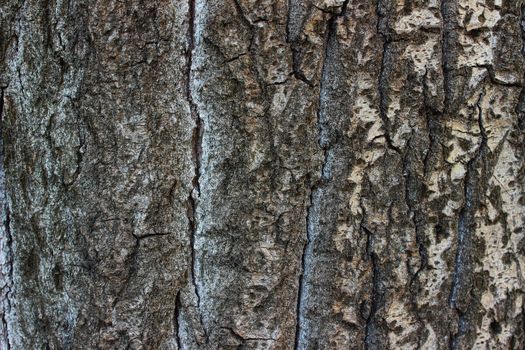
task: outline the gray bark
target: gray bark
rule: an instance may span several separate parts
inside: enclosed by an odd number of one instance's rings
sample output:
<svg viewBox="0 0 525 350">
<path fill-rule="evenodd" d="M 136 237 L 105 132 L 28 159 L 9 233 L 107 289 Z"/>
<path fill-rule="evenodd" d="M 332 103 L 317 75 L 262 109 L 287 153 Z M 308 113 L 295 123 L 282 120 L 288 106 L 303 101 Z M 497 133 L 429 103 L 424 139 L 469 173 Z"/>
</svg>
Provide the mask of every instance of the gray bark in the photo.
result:
<svg viewBox="0 0 525 350">
<path fill-rule="evenodd" d="M 224 0 L 84 1 L 5 0 L 0 6 L 0 141 L 0 349 L 522 349 L 525 345 L 525 190 L 525 131 L 524 47 L 525 5 L 519 0 Z"/>
</svg>

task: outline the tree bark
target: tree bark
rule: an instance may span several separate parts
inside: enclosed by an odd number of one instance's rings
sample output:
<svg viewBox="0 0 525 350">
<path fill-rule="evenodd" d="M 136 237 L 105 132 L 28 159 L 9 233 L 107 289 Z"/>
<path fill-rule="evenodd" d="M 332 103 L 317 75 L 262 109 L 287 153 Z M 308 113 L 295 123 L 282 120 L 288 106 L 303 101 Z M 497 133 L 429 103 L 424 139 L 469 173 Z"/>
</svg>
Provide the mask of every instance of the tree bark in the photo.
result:
<svg viewBox="0 0 525 350">
<path fill-rule="evenodd" d="M 525 5 L 519 0 L 170 0 L 84 1 L 5 0 L 0 6 L 1 151 L 0 156 L 0 349 L 522 349 L 525 345 L 525 132 L 524 46 Z"/>
</svg>

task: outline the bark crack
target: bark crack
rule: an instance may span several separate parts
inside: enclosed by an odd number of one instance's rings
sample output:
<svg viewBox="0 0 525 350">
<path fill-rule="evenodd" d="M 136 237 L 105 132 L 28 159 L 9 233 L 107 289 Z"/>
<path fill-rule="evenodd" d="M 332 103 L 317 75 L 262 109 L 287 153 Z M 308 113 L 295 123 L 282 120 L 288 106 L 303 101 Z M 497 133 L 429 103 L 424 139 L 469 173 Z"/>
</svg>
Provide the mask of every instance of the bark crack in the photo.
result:
<svg viewBox="0 0 525 350">
<path fill-rule="evenodd" d="M 490 81 L 493 85 L 497 85 L 507 87 L 517 87 L 519 88 L 523 87 L 523 84 L 519 82 L 507 82 L 497 78 L 495 70 L 493 65 L 489 64 L 480 64 L 482 65 L 477 65 L 473 66 L 473 67 L 485 69 L 487 71 Z"/>
<path fill-rule="evenodd" d="M 324 153 L 324 159 L 321 168 L 321 173 L 319 179 L 315 181 L 310 190 L 309 203 L 306 214 L 306 241 L 304 245 L 301 260 L 301 272 L 299 276 L 297 305 L 296 312 L 296 327 L 294 349 L 302 349 L 304 346 L 304 318 L 307 296 L 305 292 L 306 286 L 305 278 L 310 269 L 308 264 L 310 260 L 309 257 L 313 254 L 314 224 L 314 220 L 318 220 L 319 200 L 321 188 L 328 180 L 330 176 L 330 172 L 328 166 L 330 155 L 333 146 L 330 142 L 325 143 L 323 137 L 325 130 L 325 125 L 323 103 L 324 90 L 326 86 L 328 64 L 333 54 L 332 45 L 335 45 L 336 40 L 337 18 L 345 15 L 349 0 L 346 0 L 342 5 L 340 13 L 333 14 L 327 22 L 327 29 L 325 43 L 325 50 L 319 90 L 319 98 L 317 116 L 317 125 L 319 132 L 319 145 Z M 297 72 L 294 67 L 294 74 Z"/>
<path fill-rule="evenodd" d="M 469 331 L 470 325 L 468 314 L 469 303 L 463 299 L 461 294 L 465 295 L 469 293 L 466 289 L 470 289 L 470 284 L 468 280 L 470 279 L 472 258 L 471 255 L 473 229 L 475 225 L 475 216 L 477 205 L 480 199 L 479 197 L 483 190 L 480 186 L 481 178 L 484 174 L 478 174 L 477 167 L 484 164 L 484 160 L 487 147 L 488 138 L 483 124 L 481 103 L 485 93 L 481 93 L 476 104 L 478 112 L 478 124 L 481 135 L 481 141 L 475 156 L 468 162 L 464 182 L 464 203 L 459 215 L 457 233 L 457 246 L 452 286 L 449 299 L 449 304 L 451 308 L 455 309 L 459 316 L 458 325 L 458 331 L 451 338 L 450 345 L 451 349 L 459 349 L 461 338 Z"/>
<path fill-rule="evenodd" d="M 180 323 L 181 301 L 181 291 L 179 290 L 176 295 L 175 301 L 175 305 L 173 319 L 173 323 L 175 334 L 175 338 L 178 350 L 182 350 L 182 342 L 180 336 Z"/>
<path fill-rule="evenodd" d="M 421 185 L 420 181 L 411 169 L 411 159 L 410 155 L 412 150 L 417 149 L 411 145 L 413 138 L 414 129 L 408 143 L 408 149 L 405 154 L 403 162 L 403 172 L 405 174 L 405 202 L 408 209 L 410 219 L 414 227 L 416 241 L 418 248 L 418 253 L 421 260 L 420 265 L 413 275 L 410 281 L 410 286 L 416 280 L 421 270 L 422 270 L 426 267 L 428 260 L 428 254 L 425 245 L 424 238 L 424 232 L 421 231 L 421 213 L 418 207 L 418 204 L 421 199 L 419 194 L 420 192 Z"/>
<path fill-rule="evenodd" d="M 0 88 L 0 201 L 3 206 L 3 230 L 4 236 L 0 238 L 0 254 L 5 256 L 3 258 L 4 264 L 0 268 L 0 275 L 3 281 L 3 284 L 0 296 L 0 300 L 2 303 L 0 311 L 1 313 L 2 328 L 1 335 L 5 343 L 8 350 L 12 349 L 9 334 L 9 324 L 6 316 L 11 307 L 10 295 L 12 290 L 13 272 L 12 247 L 11 220 L 10 210 L 7 196 L 7 192 L 5 180 L 5 174 L 4 161 L 5 149 L 3 136 L 4 132 L 4 96 L 6 85 Z"/>
<path fill-rule="evenodd" d="M 82 170 L 83 154 L 84 152 L 85 140 L 79 128 L 79 145 L 77 146 L 76 153 L 76 167 L 74 173 L 73 173 L 71 181 L 63 181 L 64 184 L 67 191 L 78 179 Z"/>
<path fill-rule="evenodd" d="M 453 89 L 452 82 L 453 64 L 452 49 L 454 37 L 454 23 L 452 19 L 455 14 L 455 5 L 453 0 L 442 0 L 440 9 L 442 20 L 442 64 L 444 99 L 444 106 L 445 112 L 449 112 L 451 102 Z"/>
<path fill-rule="evenodd" d="M 189 104 L 191 117 L 194 122 L 194 126 L 192 132 L 192 157 L 194 164 L 194 175 L 191 184 L 191 188 L 187 200 L 187 213 L 190 236 L 190 272 L 189 270 L 190 279 L 196 299 L 199 319 L 207 340 L 207 333 L 203 321 L 201 310 L 201 295 L 197 281 L 196 270 L 195 242 L 198 229 L 197 214 L 197 201 L 200 196 L 200 183 L 202 152 L 203 124 L 192 91 L 192 83 L 193 55 L 196 44 L 195 32 L 196 24 L 195 18 L 196 12 L 196 0 L 188 0 L 188 16 L 189 20 L 188 25 L 187 41 L 188 45 L 186 55 L 186 98 Z"/>
<path fill-rule="evenodd" d="M 380 117 L 382 121 L 385 132 L 384 137 L 388 148 L 399 154 L 402 154 L 401 150 L 393 142 L 391 136 L 391 124 L 388 115 L 388 102 L 389 98 L 388 93 L 389 88 L 388 83 L 391 68 L 393 65 L 391 59 L 390 45 L 393 41 L 391 37 L 385 28 L 387 25 L 387 18 L 382 0 L 378 0 L 376 9 L 377 15 L 377 23 L 376 27 L 377 33 L 382 39 L 383 42 L 381 63 L 378 81 L 379 107 Z"/>
<path fill-rule="evenodd" d="M 525 130 L 525 85 L 521 91 L 518 103 L 516 107 L 516 112 L 518 116 L 518 125 L 521 130 Z M 520 24 L 521 28 L 522 48 L 522 54 L 525 58 L 525 4 L 521 4 L 521 13 Z M 525 73 L 523 78 L 525 81 Z"/>
<path fill-rule="evenodd" d="M 424 108 L 423 112 L 425 116 L 426 126 L 428 137 L 429 144 L 423 162 L 423 168 L 424 178 L 430 173 L 431 160 L 432 161 L 435 149 L 439 143 L 439 136 L 437 135 L 439 132 L 439 125 L 437 120 L 439 120 L 439 116 L 443 114 L 443 111 L 437 110 L 432 105 L 429 100 L 430 98 L 429 88 L 427 82 L 428 76 L 428 72 L 426 69 L 422 82 L 423 88 Z"/>
<path fill-rule="evenodd" d="M 365 350 L 367 350 L 371 348 L 375 348 L 377 341 L 377 332 L 376 328 L 375 319 L 377 312 L 379 308 L 379 304 L 381 295 L 381 275 L 378 262 L 378 257 L 375 252 L 371 251 L 369 254 L 371 260 L 372 266 L 372 297 L 370 309 L 369 313 L 366 320 L 365 335 L 365 340 L 364 344 Z M 374 236 L 371 232 L 363 226 L 368 237 Z M 368 247 L 367 250 L 371 249 L 371 247 Z M 371 240 L 368 244 L 372 244 Z"/>
<path fill-rule="evenodd" d="M 307 271 L 307 257 L 311 244 L 311 231 L 310 227 L 311 223 L 311 209 L 314 204 L 314 196 L 316 189 L 312 188 L 310 192 L 309 205 L 307 209 L 306 218 L 306 241 L 303 248 L 301 259 L 301 272 L 299 276 L 298 291 L 297 303 L 296 310 L 296 326 L 294 348 L 295 350 L 299 350 L 299 345 L 301 341 L 302 330 L 302 324 L 304 316 L 303 314 L 304 302 L 304 295 L 305 283 L 304 278 Z"/>
</svg>

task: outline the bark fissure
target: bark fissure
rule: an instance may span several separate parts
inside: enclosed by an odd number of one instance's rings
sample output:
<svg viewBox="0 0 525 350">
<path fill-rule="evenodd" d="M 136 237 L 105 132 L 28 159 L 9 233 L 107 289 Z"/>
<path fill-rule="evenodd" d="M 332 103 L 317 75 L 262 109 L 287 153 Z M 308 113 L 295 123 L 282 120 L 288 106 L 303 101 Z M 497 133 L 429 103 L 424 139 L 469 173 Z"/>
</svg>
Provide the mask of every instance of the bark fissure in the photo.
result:
<svg viewBox="0 0 525 350">
<path fill-rule="evenodd" d="M 173 317 L 173 326 L 175 334 L 175 338 L 178 350 L 182 350 L 182 343 L 180 335 L 180 314 L 182 305 L 181 304 L 181 293 L 180 289 L 177 293 L 175 300 L 175 305 Z"/>
<path fill-rule="evenodd" d="M 319 206 L 320 206 L 319 199 L 323 186 L 329 179 L 330 175 L 328 167 L 329 159 L 333 146 L 332 142 L 325 142 L 323 136 L 325 129 L 325 112 L 323 109 L 323 98 L 328 76 L 328 66 L 332 58 L 333 52 L 333 47 L 336 43 L 337 18 L 345 15 L 349 0 L 346 0 L 341 7 L 341 12 L 332 16 L 327 22 L 327 27 L 325 43 L 325 51 L 319 87 L 319 96 L 317 116 L 317 126 L 319 134 L 319 138 L 318 142 L 324 154 L 320 177 L 313 185 L 310 190 L 309 204 L 306 214 L 306 241 L 304 245 L 301 260 L 301 273 L 299 277 L 297 306 L 296 311 L 296 328 L 294 349 L 302 349 L 301 344 L 303 337 L 304 309 L 306 304 L 305 295 L 306 283 L 305 278 L 310 269 L 308 263 L 313 252 L 313 245 L 315 225 L 319 218 L 313 216 L 318 216 Z"/>
<path fill-rule="evenodd" d="M 237 345 L 241 348 L 245 346 L 247 341 L 273 341 L 277 340 L 273 338 L 255 337 L 244 337 L 242 336 L 232 328 L 230 327 L 219 327 L 222 329 L 226 330 L 230 333 L 237 339 L 242 342 L 241 343 L 240 345 Z"/>
<path fill-rule="evenodd" d="M 307 271 L 307 257 L 312 240 L 310 227 L 311 221 L 310 214 L 311 216 L 311 211 L 310 211 L 314 204 L 314 197 L 316 189 L 312 188 L 310 191 L 309 201 L 309 205 L 307 209 L 306 218 L 306 241 L 303 247 L 301 258 L 301 272 L 299 276 L 298 289 L 298 293 L 296 311 L 296 325 L 294 347 L 295 350 L 298 350 L 300 345 L 301 339 L 302 326 L 303 318 L 304 317 L 302 308 L 304 307 L 304 295 L 305 283 L 304 278 Z"/>
<path fill-rule="evenodd" d="M 200 190 L 199 181 L 201 173 L 202 138 L 202 120 L 199 114 L 198 107 L 193 97 L 192 90 L 192 79 L 193 53 L 195 49 L 195 0 L 189 0 L 189 10 L 188 17 L 189 21 L 188 26 L 188 33 L 187 37 L 188 41 L 186 69 L 186 95 L 190 108 L 191 116 L 195 123 L 192 133 L 192 147 L 194 163 L 194 177 L 192 181 L 193 190 L 197 190 L 197 193 L 200 194 Z"/>
<path fill-rule="evenodd" d="M 486 70 L 488 74 L 490 81 L 493 85 L 497 85 L 505 87 L 516 87 L 520 88 L 524 85 L 520 82 L 507 82 L 500 79 L 496 76 L 496 73 L 493 65 L 488 64 L 484 64 L 482 65 L 475 65 L 474 67 L 478 68 L 482 68 Z"/>
<path fill-rule="evenodd" d="M 77 181 L 80 176 L 82 170 L 83 154 L 83 150 L 85 143 L 85 141 L 79 129 L 79 145 L 77 146 L 76 155 L 76 167 L 74 173 L 73 173 L 71 181 L 65 182 L 67 181 L 63 181 L 64 184 L 67 191 L 76 181 Z"/>
<path fill-rule="evenodd" d="M 424 177 L 427 177 L 430 173 L 432 169 L 430 169 L 435 150 L 439 143 L 439 128 L 438 124 L 439 120 L 439 116 L 441 116 L 443 112 L 442 110 L 437 110 L 429 103 L 430 95 L 429 88 L 427 83 L 428 75 L 428 71 L 426 70 L 422 80 L 423 90 L 424 106 L 425 110 L 423 112 L 425 116 L 426 127 L 427 131 L 429 144 L 424 157 L 423 164 L 423 171 Z"/>
<path fill-rule="evenodd" d="M 196 0 L 189 0 L 188 5 L 188 25 L 187 42 L 188 44 L 186 56 L 187 60 L 186 65 L 186 97 L 190 107 L 191 116 L 195 124 L 192 131 L 192 153 L 194 165 L 194 176 L 192 180 L 190 192 L 187 199 L 188 205 L 188 217 L 190 236 L 190 278 L 197 301 L 197 309 L 199 316 L 200 322 L 207 338 L 207 333 L 203 321 L 201 309 L 201 295 L 197 279 L 196 269 L 195 242 L 198 229 L 197 212 L 197 199 L 200 195 L 200 184 L 203 134 L 203 129 L 202 120 L 199 114 L 198 107 L 193 97 L 192 88 L 192 80 L 193 58 L 196 42 L 195 34 L 196 20 Z"/>
<path fill-rule="evenodd" d="M 453 59 L 451 49 L 453 47 L 454 33 L 454 22 L 451 18 L 455 15 L 454 0 L 442 0 L 440 8 L 442 23 L 442 36 L 441 41 L 442 47 L 441 58 L 443 79 L 444 99 L 444 112 L 448 112 L 450 107 L 452 96 L 453 87 L 452 85 Z"/>
<path fill-rule="evenodd" d="M 4 237 L 0 237 L 0 249 L 4 250 L 0 254 L 5 255 L 2 260 L 5 266 L 1 266 L 2 270 L 1 276 L 3 280 L 3 284 L 0 297 L 3 305 L 1 310 L 2 316 L 2 336 L 8 350 L 11 349 L 11 342 L 9 334 L 9 324 L 6 315 L 11 307 L 10 295 L 12 290 L 13 272 L 12 247 L 12 238 L 10 225 L 10 210 L 8 202 L 4 162 L 5 150 L 3 134 L 4 134 L 4 91 L 6 87 L 0 87 L 0 201 L 3 206 L 2 210 L 4 211 L 3 228 Z"/>
<path fill-rule="evenodd" d="M 315 84 L 306 77 L 299 67 L 300 67 L 300 62 L 298 57 L 299 51 L 292 44 L 292 70 L 293 70 L 291 74 L 294 78 L 303 82 L 311 88 L 316 86 L 315 85 Z"/>
<path fill-rule="evenodd" d="M 418 208 L 418 203 L 421 199 L 420 192 L 422 185 L 416 174 L 414 174 L 413 167 L 411 163 L 411 155 L 413 151 L 412 143 L 414 131 L 414 129 L 408 143 L 408 147 L 403 162 L 403 171 L 405 175 L 405 194 L 404 192 L 405 203 L 408 209 L 408 215 L 414 227 L 416 243 L 418 247 L 418 253 L 421 260 L 420 265 L 413 275 L 410 281 L 410 286 L 416 280 L 421 270 L 424 269 L 428 261 L 428 254 L 425 245 L 425 240 L 424 233 L 421 229 L 421 214 Z"/>
<path fill-rule="evenodd" d="M 384 135 L 387 147 L 399 154 L 403 153 L 393 142 L 391 136 L 391 124 L 388 116 L 389 94 L 389 79 L 391 67 L 393 66 L 393 62 L 391 62 L 391 53 L 390 46 L 392 42 L 392 39 L 385 28 L 387 27 L 387 18 L 384 12 L 384 5 L 382 0 L 378 0 L 376 9 L 377 15 L 377 25 L 376 27 L 377 33 L 381 38 L 383 43 L 380 70 L 378 78 L 379 112 L 383 125 L 385 134 Z"/>
<path fill-rule="evenodd" d="M 376 323 L 375 318 L 378 311 L 381 297 L 381 274 L 378 263 L 378 257 L 376 253 L 372 251 L 369 251 L 369 255 L 372 265 L 372 294 L 369 313 L 366 319 L 364 346 L 366 350 L 371 349 L 375 349 L 378 341 L 377 336 Z M 365 228 L 365 231 L 370 239 L 369 245 L 372 245 L 372 232 Z M 366 250 L 372 250 L 371 246 Z"/>
<path fill-rule="evenodd" d="M 518 125 L 521 130 L 525 130 L 525 85 L 521 91 L 518 103 L 516 107 L 516 112 L 518 116 Z M 525 4 L 521 5 L 521 10 L 520 25 L 521 29 L 522 49 L 522 54 L 525 58 Z M 525 72 L 523 78 L 525 81 Z"/>
<path fill-rule="evenodd" d="M 468 316 L 469 301 L 465 306 L 465 301 L 460 299 L 462 294 L 468 294 L 471 287 L 469 281 L 472 268 L 472 252 L 473 238 L 475 227 L 475 216 L 478 205 L 480 201 L 480 195 L 483 191 L 480 185 L 482 174 L 478 174 L 477 167 L 483 166 L 488 140 L 486 132 L 483 124 L 481 103 L 485 94 L 481 92 L 476 105 L 478 112 L 478 126 L 480 130 L 481 138 L 480 144 L 474 156 L 467 164 L 463 190 L 464 204 L 459 213 L 457 229 L 457 244 L 452 286 L 449 299 L 449 304 L 458 314 L 458 328 L 457 333 L 451 336 L 450 349 L 456 349 L 460 346 L 459 342 L 464 335 L 469 331 L 471 321 Z"/>
<path fill-rule="evenodd" d="M 285 31 L 286 39 L 285 37 L 285 42 L 289 44 L 290 42 L 290 18 L 291 14 L 292 0 L 287 0 L 287 11 L 286 16 Z"/>
</svg>

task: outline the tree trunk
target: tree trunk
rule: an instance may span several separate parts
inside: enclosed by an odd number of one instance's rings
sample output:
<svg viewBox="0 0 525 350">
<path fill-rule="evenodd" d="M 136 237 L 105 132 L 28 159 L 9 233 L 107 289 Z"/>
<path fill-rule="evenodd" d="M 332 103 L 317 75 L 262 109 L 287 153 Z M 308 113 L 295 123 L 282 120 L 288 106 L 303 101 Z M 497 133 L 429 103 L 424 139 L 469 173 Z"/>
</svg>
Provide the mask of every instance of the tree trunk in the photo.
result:
<svg viewBox="0 0 525 350">
<path fill-rule="evenodd" d="M 128 0 L 124 1 L 4 0 L 0 7 L 0 79 L 1 89 L 0 216 L 0 349 L 522 349 L 525 345 L 525 134 L 524 43 L 525 7 L 520 0 Z"/>
</svg>

